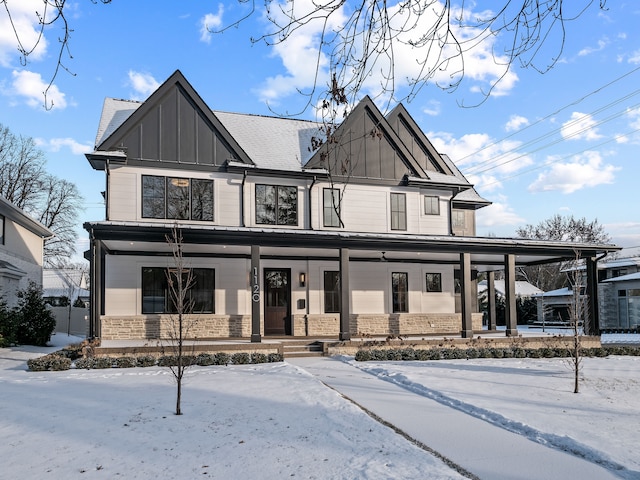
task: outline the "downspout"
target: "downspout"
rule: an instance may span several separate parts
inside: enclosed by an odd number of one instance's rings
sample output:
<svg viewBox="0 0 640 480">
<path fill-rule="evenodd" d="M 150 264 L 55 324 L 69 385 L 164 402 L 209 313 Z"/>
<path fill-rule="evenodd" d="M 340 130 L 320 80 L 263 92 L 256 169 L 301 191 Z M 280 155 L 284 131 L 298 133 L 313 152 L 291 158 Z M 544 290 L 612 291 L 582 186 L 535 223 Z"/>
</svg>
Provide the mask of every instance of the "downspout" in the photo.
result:
<svg viewBox="0 0 640 480">
<path fill-rule="evenodd" d="M 108 199 L 109 195 L 110 175 L 110 171 L 109 158 L 107 158 L 106 161 L 105 165 L 106 173 L 106 186 L 104 198 L 105 202 L 105 217 L 106 221 L 110 221 L 109 203 Z"/>
<path fill-rule="evenodd" d="M 241 215 L 241 226 L 244 227 L 246 226 L 245 217 L 244 204 L 245 206 L 245 186 L 246 180 L 248 173 L 246 169 L 243 172 L 243 177 L 241 187 L 241 199 L 240 203 Z"/>
<path fill-rule="evenodd" d="M 310 230 L 314 230 L 312 223 L 312 209 L 311 198 L 312 190 L 317 181 L 317 176 L 314 175 L 313 180 L 309 188 L 308 193 L 308 210 L 309 226 Z"/>
</svg>

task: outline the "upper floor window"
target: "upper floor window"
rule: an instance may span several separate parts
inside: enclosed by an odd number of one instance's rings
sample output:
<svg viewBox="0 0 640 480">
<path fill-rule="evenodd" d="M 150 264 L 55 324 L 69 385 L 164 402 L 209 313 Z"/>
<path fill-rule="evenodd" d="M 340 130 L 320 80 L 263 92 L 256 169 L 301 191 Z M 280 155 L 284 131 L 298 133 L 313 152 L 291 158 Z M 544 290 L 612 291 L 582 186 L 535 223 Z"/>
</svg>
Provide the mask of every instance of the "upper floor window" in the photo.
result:
<svg viewBox="0 0 640 480">
<path fill-rule="evenodd" d="M 170 294 L 167 278 L 167 274 L 175 275 L 175 273 L 161 267 L 142 268 L 142 314 L 161 313 L 177 313 L 175 303 Z M 187 303 L 190 307 L 190 311 L 185 313 L 214 313 L 215 269 L 195 268 L 190 270 L 192 284 L 187 296 Z M 183 279 L 187 282 L 188 278 Z"/>
<path fill-rule="evenodd" d="M 213 209 L 214 205 L 213 188 L 213 180 L 142 175 L 142 218 L 148 218 L 210 221 L 214 219 Z"/>
<path fill-rule="evenodd" d="M 406 205 L 406 198 L 405 194 L 401 193 L 391 193 L 391 230 L 407 230 Z"/>
<path fill-rule="evenodd" d="M 425 215 L 439 215 L 440 213 L 439 196 L 430 196 L 424 195 L 424 211 Z"/>
<path fill-rule="evenodd" d="M 466 225 L 465 214 L 466 213 L 462 210 L 453 210 L 452 213 L 452 226 L 453 228 L 464 229 Z"/>
<path fill-rule="evenodd" d="M 442 292 L 442 286 L 441 273 L 426 273 L 426 292 Z"/>
<path fill-rule="evenodd" d="M 408 274 L 405 272 L 394 272 L 392 275 L 392 301 L 393 313 L 397 313 L 408 312 Z"/>
<path fill-rule="evenodd" d="M 292 186 L 281 186 L 256 184 L 255 190 L 256 206 L 256 224 L 284 225 L 298 225 L 297 212 L 297 188 Z"/>
<path fill-rule="evenodd" d="M 0 245 L 4 245 L 4 233 L 5 217 L 2 215 L 0 215 Z"/>
<path fill-rule="evenodd" d="M 324 227 L 341 227 L 340 214 L 340 191 L 337 189 L 325 188 L 323 191 L 323 207 Z"/>
<path fill-rule="evenodd" d="M 340 276 L 338 271 L 324 271 L 324 313 L 340 313 Z"/>
</svg>

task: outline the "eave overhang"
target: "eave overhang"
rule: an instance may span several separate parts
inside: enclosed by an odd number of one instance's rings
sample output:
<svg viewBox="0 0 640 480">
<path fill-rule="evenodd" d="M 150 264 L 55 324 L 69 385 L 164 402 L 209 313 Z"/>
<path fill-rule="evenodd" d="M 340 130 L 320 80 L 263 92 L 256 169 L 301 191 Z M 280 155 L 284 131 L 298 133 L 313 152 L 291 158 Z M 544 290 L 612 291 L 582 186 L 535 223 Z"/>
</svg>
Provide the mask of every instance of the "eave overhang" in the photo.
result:
<svg viewBox="0 0 640 480">
<path fill-rule="evenodd" d="M 107 163 L 123 165 L 127 164 L 127 154 L 122 151 L 94 151 L 85 155 L 94 170 L 100 170 L 105 171 Z"/>
</svg>

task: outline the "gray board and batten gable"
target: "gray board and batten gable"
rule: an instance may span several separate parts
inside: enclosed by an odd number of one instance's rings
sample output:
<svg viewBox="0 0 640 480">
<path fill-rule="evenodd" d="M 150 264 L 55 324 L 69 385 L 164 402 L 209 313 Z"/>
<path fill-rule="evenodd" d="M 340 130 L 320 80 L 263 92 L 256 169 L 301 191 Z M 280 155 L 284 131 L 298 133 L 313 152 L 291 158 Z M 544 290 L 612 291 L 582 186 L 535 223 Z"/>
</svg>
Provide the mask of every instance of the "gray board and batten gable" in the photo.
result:
<svg viewBox="0 0 640 480">
<path fill-rule="evenodd" d="M 107 135 L 103 135 L 94 153 L 87 155 L 95 168 L 100 168 L 100 162 L 108 158 L 117 159 L 117 155 L 110 157 L 109 152 L 124 153 L 128 164 L 139 163 L 151 166 L 155 163 L 179 164 L 200 165 L 211 167 L 220 167 L 231 161 L 252 164 L 251 160 L 185 78 L 180 71 L 176 71 L 144 102 L 136 108 L 118 112 L 112 116 L 112 122 L 118 121 L 118 115 L 124 120 Z"/>
</svg>

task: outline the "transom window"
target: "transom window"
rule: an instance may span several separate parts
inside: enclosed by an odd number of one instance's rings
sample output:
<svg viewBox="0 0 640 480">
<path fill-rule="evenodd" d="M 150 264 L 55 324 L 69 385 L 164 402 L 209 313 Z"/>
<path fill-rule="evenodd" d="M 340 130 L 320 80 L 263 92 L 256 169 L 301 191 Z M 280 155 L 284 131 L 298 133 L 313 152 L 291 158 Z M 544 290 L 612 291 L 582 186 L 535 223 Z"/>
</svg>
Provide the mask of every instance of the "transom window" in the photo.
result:
<svg viewBox="0 0 640 480">
<path fill-rule="evenodd" d="M 325 188 L 323 191 L 323 207 L 324 227 L 341 227 L 340 216 L 340 191 L 337 189 Z"/>
<path fill-rule="evenodd" d="M 424 195 L 424 211 L 425 215 L 439 215 L 440 211 L 439 196 L 432 196 Z"/>
<path fill-rule="evenodd" d="M 142 271 L 142 314 L 159 313 L 177 313 L 175 305 L 169 291 L 167 275 L 172 270 L 160 267 L 144 267 Z M 215 287 L 215 269 L 195 268 L 191 270 L 193 284 L 189 290 L 187 300 L 191 311 L 182 313 L 215 313 L 214 297 Z"/>
<path fill-rule="evenodd" d="M 391 203 L 391 230 L 407 230 L 406 215 L 406 198 L 405 194 L 401 193 L 391 193 L 390 199 Z"/>
<path fill-rule="evenodd" d="M 256 184 L 255 188 L 256 208 L 256 224 L 282 225 L 297 225 L 297 187 L 291 186 L 281 186 Z"/>
<path fill-rule="evenodd" d="M 214 212 L 213 180 L 142 175 L 142 218 L 149 218 L 186 220 L 209 221 L 214 221 Z"/>
<path fill-rule="evenodd" d="M 340 313 L 340 275 L 338 271 L 324 271 L 324 309 L 325 313 Z"/>
<path fill-rule="evenodd" d="M 442 292 L 442 286 L 441 273 L 426 273 L 426 292 Z"/>
<path fill-rule="evenodd" d="M 393 313 L 397 313 L 408 312 L 408 274 L 405 272 L 394 272 L 392 275 L 392 295 Z"/>
</svg>

